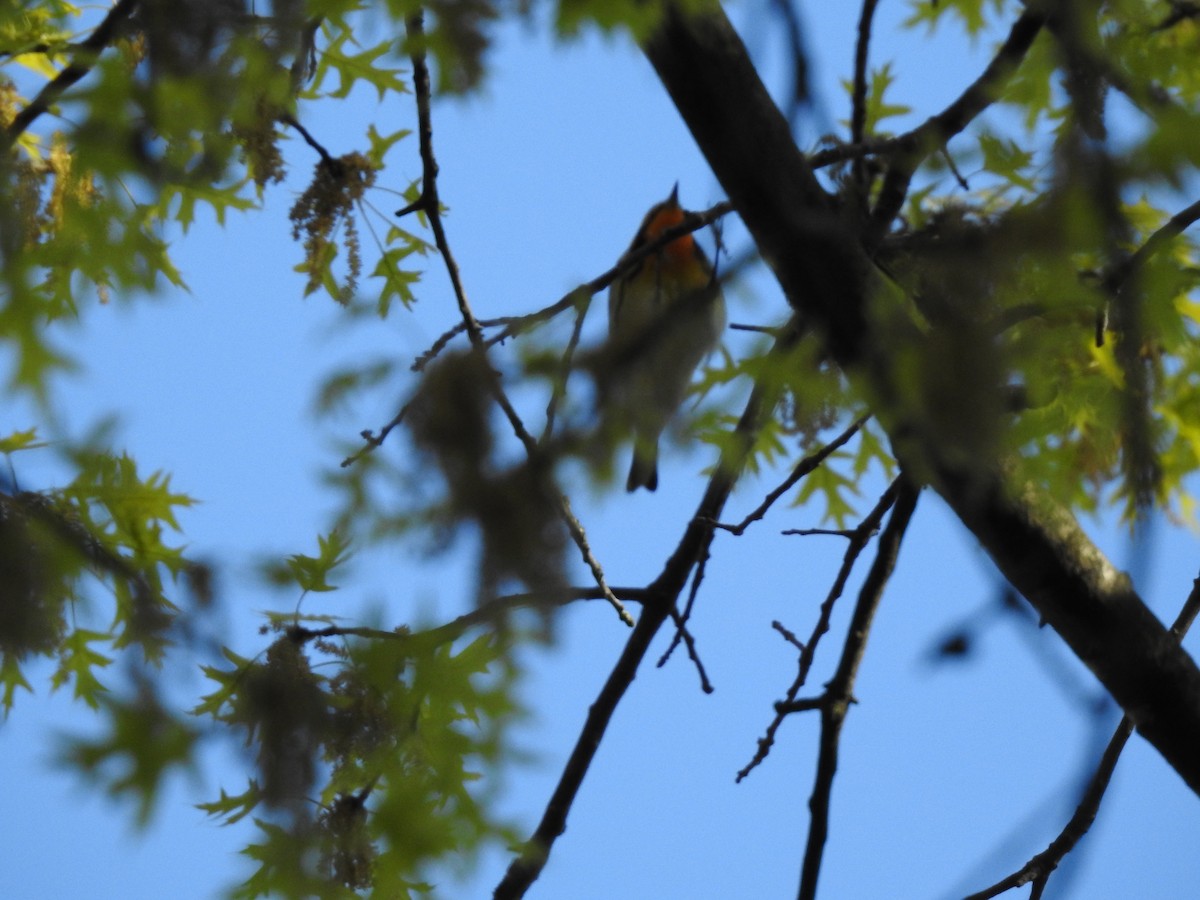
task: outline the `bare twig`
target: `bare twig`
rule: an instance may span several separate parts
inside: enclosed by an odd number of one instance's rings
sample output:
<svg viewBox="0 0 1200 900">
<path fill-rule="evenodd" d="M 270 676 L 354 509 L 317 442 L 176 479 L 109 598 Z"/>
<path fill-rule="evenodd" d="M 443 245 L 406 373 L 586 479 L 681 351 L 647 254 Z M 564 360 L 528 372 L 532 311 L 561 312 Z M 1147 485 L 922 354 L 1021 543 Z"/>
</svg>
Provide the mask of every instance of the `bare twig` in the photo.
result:
<svg viewBox="0 0 1200 900">
<path fill-rule="evenodd" d="M 814 787 L 809 802 L 811 820 L 801 875 L 799 900 L 814 900 L 827 832 L 833 780 L 837 769 L 841 729 L 850 706 L 854 702 L 853 689 L 874 616 L 897 559 L 900 545 L 916 506 L 920 490 L 902 475 L 897 481 L 896 502 L 889 521 L 880 538 L 875 559 L 862 586 L 849 626 L 838 667 L 826 690 L 820 707 L 821 731 Z"/>
<path fill-rule="evenodd" d="M 410 404 L 406 403 L 390 421 L 380 429 L 377 435 L 369 429 L 360 432 L 360 436 L 365 440 L 364 446 L 354 453 L 341 461 L 340 468 L 348 467 L 367 454 L 373 451 L 382 444 L 390 432 L 402 423 L 408 411 Z"/>
<path fill-rule="evenodd" d="M 546 419 L 541 440 L 543 445 L 549 440 L 553 432 L 558 405 L 566 393 L 567 382 L 570 376 L 573 358 L 581 337 L 582 329 L 590 305 L 579 308 L 568 344 L 561 357 L 550 397 L 546 410 Z"/>
<path fill-rule="evenodd" d="M 391 630 L 363 627 L 328 626 L 323 628 L 310 628 L 297 625 L 288 629 L 287 634 L 294 640 L 300 642 L 333 637 L 354 637 L 375 640 L 440 644 L 452 642 L 473 627 L 493 625 L 517 610 L 533 608 L 544 608 L 548 602 L 563 605 L 579 601 L 606 600 L 605 595 L 597 586 L 572 588 L 552 597 L 534 593 L 518 593 L 494 598 L 452 620 L 424 631 Z M 623 587 L 612 587 L 611 591 L 627 602 L 643 603 L 646 595 L 645 588 Z"/>
<path fill-rule="evenodd" d="M 822 710 L 829 704 L 830 700 L 825 694 L 819 697 L 776 702 L 775 711 L 781 715 L 810 711 Z"/>
<path fill-rule="evenodd" d="M 792 61 L 792 76 L 791 95 L 786 105 L 788 120 L 795 124 L 797 114 L 810 102 L 808 63 L 804 45 L 804 39 L 800 16 L 796 5 L 790 0 L 773 0 L 772 4 L 783 23 L 785 37 Z"/>
<path fill-rule="evenodd" d="M 279 116 L 279 121 L 297 131 L 308 145 L 316 151 L 327 168 L 336 170 L 339 164 L 331 155 L 294 116 L 289 113 L 284 113 Z"/>
<path fill-rule="evenodd" d="M 837 576 L 820 608 L 817 621 L 807 642 L 801 644 L 791 639 L 800 649 L 797 674 L 785 695 L 785 699 L 776 704 L 776 715 L 768 725 L 764 735 L 758 739 L 755 755 L 737 774 L 736 781 L 740 782 L 766 759 L 774 743 L 777 732 L 787 714 L 788 705 L 795 702 L 798 692 L 805 683 L 815 659 L 816 650 L 822 636 L 828 632 L 834 605 L 841 595 L 859 555 L 880 526 L 883 517 L 895 502 L 899 488 L 899 479 L 890 485 L 872 510 L 854 531 L 846 535 L 850 540 Z M 774 627 L 787 637 L 790 633 L 774 622 Z"/>
<path fill-rule="evenodd" d="M 707 678 L 706 674 L 697 654 L 691 636 L 686 627 L 690 619 L 699 590 L 704 578 L 707 563 L 710 557 L 711 545 L 715 535 L 715 530 L 709 532 L 697 555 L 697 563 L 691 581 L 687 600 L 681 613 L 673 612 L 673 618 L 676 625 L 676 631 L 668 647 L 660 657 L 657 663 L 658 668 L 665 666 L 676 647 L 683 641 L 686 645 L 690 658 L 696 666 L 701 678 L 701 688 L 706 693 L 711 693 L 713 689 Z"/>
<path fill-rule="evenodd" d="M 797 536 L 830 536 L 843 537 L 849 539 L 853 539 L 856 534 L 856 529 L 836 529 L 811 528 L 807 529 L 788 529 L 781 532 L 782 535 Z"/>
<path fill-rule="evenodd" d="M 861 146 L 866 136 L 865 131 L 867 111 L 868 71 L 868 62 L 872 23 L 878 0 L 863 0 L 858 27 L 855 55 L 851 121 L 851 144 Z M 854 160 L 853 173 L 854 183 L 864 204 L 867 193 L 867 171 L 861 156 Z"/>
<path fill-rule="evenodd" d="M 672 648 L 682 642 L 687 650 L 689 658 L 695 667 L 699 678 L 702 691 L 707 694 L 713 693 L 714 689 L 700 657 L 693 637 L 687 627 L 686 617 L 673 607 L 671 611 L 672 620 L 676 627 L 676 632 L 671 644 Z M 667 661 L 670 650 L 658 660 L 657 667 L 661 668 Z M 693 587 L 693 594 L 689 598 L 689 608 L 693 599 L 695 587 Z M 697 580 L 693 579 L 693 586 L 697 584 Z"/>
<path fill-rule="evenodd" d="M 1057 837 L 1052 840 L 1046 849 L 1033 857 L 1015 872 L 985 889 L 969 896 L 966 900 L 988 900 L 1010 890 L 1033 882 L 1032 897 L 1040 897 L 1051 875 L 1092 826 L 1122 751 L 1133 731 L 1133 722 L 1125 715 L 1118 724 L 1074 813 Z M 1193 581 L 1193 589 L 1171 628 L 1171 634 L 1181 640 L 1200 611 L 1200 576 Z"/>
<path fill-rule="evenodd" d="M 870 417 L 868 413 L 857 419 L 832 441 L 817 451 L 806 456 L 799 462 L 785 481 L 769 493 L 759 506 L 736 525 L 717 524 L 716 527 L 738 536 L 742 535 L 751 524 L 762 519 L 773 504 L 803 478 L 816 469 L 824 460 L 850 440 Z"/>
<path fill-rule="evenodd" d="M 418 127 L 423 176 L 421 196 L 412 207 L 424 210 L 451 283 L 463 324 L 474 352 L 486 359 L 487 347 L 481 325 L 475 317 L 467 298 L 460 271 L 445 233 L 437 184 L 438 168 L 432 141 L 430 76 L 424 50 L 423 14 L 419 12 L 406 19 L 406 29 L 412 48 L 413 77 L 418 110 Z M 572 510 L 568 497 L 559 490 L 556 494 L 559 514 L 598 586 L 624 623 L 633 627 L 633 618 L 609 588 L 602 568 L 592 552 L 584 529 Z M 488 390 L 508 421 L 513 432 L 531 460 L 537 459 L 541 451 L 535 438 L 530 434 L 490 366 L 484 365 L 481 369 L 488 374 Z"/>
<path fill-rule="evenodd" d="M 0 153 L 5 153 L 39 116 L 47 112 L 68 89 L 90 72 L 98 57 L 120 34 L 121 29 L 137 8 L 139 0 L 118 0 L 88 38 L 76 46 L 71 63 L 46 84 L 34 99 L 23 109 L 17 113 L 5 129 L 0 144 Z"/>
<path fill-rule="evenodd" d="M 1150 235 L 1144 243 L 1132 254 L 1111 269 L 1104 277 L 1103 281 L 1110 291 L 1117 291 L 1136 275 L 1152 256 L 1163 248 L 1172 240 L 1200 219 L 1200 201 L 1196 201 L 1173 216 L 1162 226 Z"/>
<path fill-rule="evenodd" d="M 799 640 L 797 636 L 778 621 L 774 620 L 771 624 L 771 627 L 781 634 L 785 641 L 791 644 L 798 650 L 802 652 L 804 648 L 803 643 Z"/>
</svg>

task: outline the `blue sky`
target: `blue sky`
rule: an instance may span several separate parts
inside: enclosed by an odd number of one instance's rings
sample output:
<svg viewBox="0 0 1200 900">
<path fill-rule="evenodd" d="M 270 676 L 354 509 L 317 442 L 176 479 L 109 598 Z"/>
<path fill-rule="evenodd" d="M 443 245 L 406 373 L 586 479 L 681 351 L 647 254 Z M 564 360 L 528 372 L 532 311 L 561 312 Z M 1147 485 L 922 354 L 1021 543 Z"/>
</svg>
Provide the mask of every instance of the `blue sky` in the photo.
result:
<svg viewBox="0 0 1200 900">
<path fill-rule="evenodd" d="M 313 415 L 314 386 L 331 367 L 378 352 L 413 358 L 457 318 L 442 270 L 431 260 L 414 313 L 346 328 L 325 298 L 303 299 L 286 213 L 315 160 L 294 140 L 289 183 L 268 192 L 263 213 L 231 218 L 224 230 L 202 221 L 177 247 L 191 293 L 87 309 L 81 328 L 61 338 L 85 361 L 85 373 L 62 383 L 63 411 L 74 436 L 108 412 L 120 411 L 119 437 L 145 468 L 172 471 L 173 486 L 204 501 L 181 518 L 194 552 L 220 562 L 219 597 L 234 649 L 251 654 L 261 647 L 256 610 L 291 608 L 296 598 L 264 593 L 251 572 L 266 553 L 311 552 L 334 504 L 318 477 L 341 458 L 334 443 L 389 420 L 405 384 L 329 419 Z M 928 651 L 949 628 L 984 616 L 997 595 L 997 580 L 981 552 L 934 496 L 926 492 L 875 628 L 844 735 L 821 891 L 824 898 L 943 898 L 982 888 L 1044 847 L 1070 812 L 1069 785 L 1097 740 L 1075 699 L 1099 690 L 1051 634 L 999 619 L 963 664 L 933 666 Z M 794 716 L 767 762 L 740 785 L 733 784 L 794 672 L 794 651 L 769 628 L 772 618 L 806 634 L 841 558 L 837 539 L 784 537 L 779 530 L 818 525 L 819 509 L 781 509 L 745 537 L 720 536 L 693 626 L 716 693 L 704 696 L 685 657 L 642 671 L 618 713 L 533 897 L 791 897 L 798 882 L 816 737 L 816 721 Z M 487 317 L 537 309 L 608 268 L 628 243 L 644 211 L 680 181 L 683 202 L 699 209 L 723 198 L 648 65 L 624 37 L 588 36 L 555 46 L 541 29 L 509 24 L 501 32 L 482 94 L 437 102 L 434 123 L 449 234 L 477 315 Z M 175 782 L 147 833 L 135 834 L 127 810 L 93 794 L 51 763 L 53 734 L 89 728 L 87 711 L 39 689 L 0 728 L 3 759 L 0 894 L 7 897 L 209 898 L 238 877 L 247 829 L 219 827 L 190 805 L 244 784 L 232 754 L 216 754 L 192 781 Z M 1155 752 L 1133 739 L 1093 834 L 1048 897 L 1181 897 L 1200 892 L 1200 806 Z M 518 734 L 534 761 L 505 773 L 504 809 L 532 830 L 592 700 L 628 633 L 605 606 L 591 603 L 564 611 L 556 645 L 527 653 L 530 720 Z M 674 450 L 656 496 L 577 487 L 575 504 L 613 584 L 642 584 L 673 547 L 701 491 L 706 452 Z M 355 615 L 379 612 L 388 624 L 459 614 L 471 603 L 469 560 L 462 552 L 430 560 L 417 545 L 366 554 L 340 580 L 348 589 L 305 609 Z M 944 29 L 929 41 L 893 32 L 903 7 L 884 3 L 877 24 L 876 59 L 897 56 L 895 99 L 913 106 L 912 125 L 947 102 L 983 67 L 989 46 Z M 1133 564 L 1144 598 L 1168 621 L 1197 576 L 1196 536 L 1160 521 L 1135 555 L 1126 535 L 1097 525 L 1097 539 L 1122 567 Z M 837 129 L 847 106 L 837 80 L 849 76 L 857 4 L 831 4 L 809 13 L 809 47 L 820 103 L 804 127 L 808 140 Z M 305 125 L 335 154 L 359 148 L 367 120 L 381 119 L 380 131 L 413 126 L 412 104 L 356 95 L 353 111 L 314 108 Z M 784 302 L 766 281 L 730 293 L 731 321 L 769 323 L 783 315 Z M 509 859 L 498 851 L 464 881 L 446 873 L 438 897 L 486 897 Z M 383 182 L 399 190 L 420 174 L 414 139 L 396 147 Z M 831 672 L 857 578 L 836 617 L 811 683 L 815 690 Z M 756 51 L 783 58 L 758 19 L 743 29 Z M 31 486 L 53 475 L 49 461 L 20 459 L 18 474 Z M 730 518 L 754 508 L 768 479 L 738 490 Z M 372 199 L 385 212 L 402 204 L 380 193 Z"/>
</svg>

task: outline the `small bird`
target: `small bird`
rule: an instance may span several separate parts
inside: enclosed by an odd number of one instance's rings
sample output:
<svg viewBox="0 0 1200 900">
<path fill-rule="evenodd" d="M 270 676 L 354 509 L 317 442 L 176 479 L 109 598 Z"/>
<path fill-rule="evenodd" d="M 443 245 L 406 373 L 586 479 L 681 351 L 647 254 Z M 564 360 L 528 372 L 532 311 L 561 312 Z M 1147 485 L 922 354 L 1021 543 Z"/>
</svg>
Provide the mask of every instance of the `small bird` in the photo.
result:
<svg viewBox="0 0 1200 900">
<path fill-rule="evenodd" d="M 633 458 L 625 489 L 631 493 L 642 486 L 653 492 L 658 483 L 657 460 L 660 436 L 685 399 L 693 373 L 705 357 L 717 346 L 725 326 L 725 300 L 711 264 L 690 232 L 675 239 L 641 259 L 633 269 L 612 284 L 609 295 L 609 334 L 607 348 L 612 367 L 605 404 L 633 434 Z M 678 183 L 667 199 L 650 208 L 623 259 L 627 259 L 685 220 L 687 213 L 678 203 Z"/>
</svg>

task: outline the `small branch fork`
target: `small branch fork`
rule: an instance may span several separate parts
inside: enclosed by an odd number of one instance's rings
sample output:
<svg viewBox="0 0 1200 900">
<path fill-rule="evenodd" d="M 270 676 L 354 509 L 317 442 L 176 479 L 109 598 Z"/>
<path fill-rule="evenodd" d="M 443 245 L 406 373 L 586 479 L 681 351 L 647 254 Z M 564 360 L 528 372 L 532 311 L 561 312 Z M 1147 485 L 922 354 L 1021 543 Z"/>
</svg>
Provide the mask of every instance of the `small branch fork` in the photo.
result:
<svg viewBox="0 0 1200 900">
<path fill-rule="evenodd" d="M 892 157 L 873 212 L 867 243 L 877 242 L 883 235 L 906 197 L 911 177 L 923 159 L 961 132 L 995 100 L 1002 86 L 1015 72 L 1044 25 L 1045 17 L 1040 13 L 1027 11 L 1015 21 L 1008 37 L 984 72 L 950 105 L 915 128 L 894 138 L 871 139 L 852 130 L 852 142 L 814 153 L 808 158 L 812 168 L 820 168 L 843 161 L 858 160 L 871 155 L 887 155 Z M 871 0 L 864 0 L 856 56 L 855 111 L 858 115 L 858 91 L 865 92 L 866 56 L 874 4 Z"/>
<path fill-rule="evenodd" d="M 887 169 L 864 239 L 869 249 L 881 240 L 903 204 L 913 173 L 924 158 L 962 131 L 996 99 L 1000 89 L 1014 74 L 1043 27 L 1046 18 L 1040 13 L 1026 11 L 1015 22 L 1008 37 L 984 72 L 953 102 L 940 113 L 930 118 L 915 129 L 896 139 L 896 153 Z"/>
<path fill-rule="evenodd" d="M 785 694 L 785 699 L 775 705 L 775 716 L 758 742 L 756 753 L 749 763 L 737 773 L 736 781 L 740 782 L 765 760 L 774 743 L 777 731 L 788 714 L 822 707 L 825 702 L 824 698 L 816 700 L 798 700 L 797 695 L 806 682 L 814 661 L 817 647 L 823 635 L 829 631 L 831 617 L 835 603 L 840 598 L 858 557 L 879 528 L 883 518 L 895 503 L 900 491 L 901 479 L 897 478 L 888 488 L 858 527 L 847 533 L 838 533 L 850 539 L 842 564 L 827 595 L 820 608 L 817 620 L 807 642 L 801 643 L 781 623 L 773 622 L 772 626 L 800 651 L 797 675 Z"/>
<path fill-rule="evenodd" d="M 476 320 L 480 329 L 501 328 L 499 332 L 486 339 L 483 344 L 489 348 L 551 319 L 572 308 L 579 307 L 618 278 L 635 268 L 640 261 L 680 236 L 711 226 L 732 210 L 731 203 L 722 202 L 703 212 L 689 214 L 681 224 L 666 231 L 656 239 L 623 258 L 614 266 L 597 277 L 573 290 L 548 307 L 523 315 Z M 366 441 L 360 449 L 343 460 L 340 467 L 348 467 L 383 444 L 389 433 L 402 422 L 407 411 L 406 406 L 376 433 L 368 429 L 359 434 Z M 457 337 L 469 329 L 463 320 L 438 337 L 431 346 L 414 361 L 410 370 L 420 373 Z M 423 192 L 421 197 L 395 214 L 401 216 L 417 211 L 428 213 L 428 195 Z M 576 322 L 568 352 L 572 352 L 581 334 L 582 313 Z M 552 397 L 552 405 L 548 408 L 546 438 L 558 400 Z M 564 369 L 569 360 L 564 358 Z"/>
<path fill-rule="evenodd" d="M 987 900 L 1032 882 L 1030 900 L 1039 900 L 1043 895 L 1050 876 L 1092 826 L 1123 749 L 1134 729 L 1132 721 L 1124 715 L 1108 744 L 1075 812 L 1057 837 L 1052 840 L 1046 849 L 1033 857 L 1015 872 L 985 889 L 969 896 L 965 900 Z M 1170 630 L 1175 638 L 1181 640 L 1200 611 L 1200 576 L 1193 581 L 1193 588 Z"/>
<path fill-rule="evenodd" d="M 481 325 L 474 315 L 466 295 L 459 268 L 448 242 L 441 216 L 437 182 L 438 168 L 432 141 L 430 76 L 424 50 L 423 14 L 419 12 L 406 19 L 406 30 L 412 46 L 411 55 L 418 112 L 419 143 L 423 169 L 422 191 L 417 201 L 401 213 L 418 209 L 425 213 L 450 280 L 465 330 L 475 353 L 486 359 L 488 346 Z M 624 623 L 632 627 L 634 623 L 632 617 L 608 586 L 602 569 L 592 552 L 583 527 L 572 511 L 569 500 L 563 492 L 557 490 L 556 495 L 560 516 L 601 591 Z M 485 365 L 483 370 L 489 373 L 488 389 L 507 419 L 515 435 L 524 446 L 528 457 L 532 460 L 541 455 L 537 440 L 529 433 L 490 366 Z"/>
<path fill-rule="evenodd" d="M 773 504 L 805 476 L 809 474 L 856 433 L 870 416 L 864 416 L 857 420 L 829 444 L 802 459 L 784 482 L 770 493 L 761 505 L 736 526 L 713 522 L 713 528 L 728 531 L 739 537 L 754 522 L 762 519 Z M 658 661 L 657 667 L 664 666 L 681 640 L 688 648 L 689 658 L 696 664 L 701 678 L 702 688 L 707 694 L 712 691 L 701 663 L 695 651 L 691 636 L 686 629 L 704 574 L 712 538 L 710 534 L 698 563 L 683 613 L 675 618 L 677 630 L 671 642 Z"/>
<path fill-rule="evenodd" d="M 833 779 L 836 773 L 842 725 L 854 700 L 853 688 L 874 617 L 897 560 L 900 546 L 914 512 L 920 489 L 901 475 L 895 483 L 895 504 L 889 521 L 880 538 L 875 558 L 862 586 L 847 632 L 839 664 L 819 706 L 821 729 L 814 787 L 809 802 L 811 820 L 801 874 L 799 900 L 815 900 L 818 879 L 828 828 Z"/>
</svg>

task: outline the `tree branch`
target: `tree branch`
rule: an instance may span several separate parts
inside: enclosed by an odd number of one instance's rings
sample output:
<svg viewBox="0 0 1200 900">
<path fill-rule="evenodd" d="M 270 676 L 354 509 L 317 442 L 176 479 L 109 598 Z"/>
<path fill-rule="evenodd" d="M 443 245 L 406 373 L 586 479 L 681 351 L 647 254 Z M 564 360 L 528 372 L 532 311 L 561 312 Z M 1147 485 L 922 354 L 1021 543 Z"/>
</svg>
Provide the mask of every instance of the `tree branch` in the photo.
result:
<svg viewBox="0 0 1200 900">
<path fill-rule="evenodd" d="M 775 392 L 761 380 L 756 384 L 736 428 L 733 441 L 725 449 L 697 509 L 681 539 L 657 578 L 644 590 L 643 613 L 592 706 L 538 826 L 493 892 L 495 900 L 513 900 L 523 896 L 540 874 L 558 837 L 565 831 L 567 817 L 619 702 L 628 690 L 653 639 L 670 614 L 687 583 L 688 576 L 713 535 L 715 524 L 745 463 L 757 433 L 774 408 Z M 798 338 L 800 329 L 793 323 L 778 339 L 771 355 L 776 358 L 788 355 Z"/>
<path fill-rule="evenodd" d="M 1135 276 L 1153 255 L 1161 250 L 1175 238 L 1200 219 L 1200 201 L 1196 201 L 1173 216 L 1162 226 L 1150 235 L 1144 243 L 1132 254 L 1106 274 L 1103 280 L 1107 290 L 1112 293 L 1119 291 L 1129 280 Z"/>
<path fill-rule="evenodd" d="M 896 501 L 899 489 L 899 479 L 890 485 L 871 511 L 855 529 L 844 535 L 850 539 L 840 568 L 819 610 L 819 615 L 807 642 L 801 644 L 792 634 L 777 623 L 773 623 L 783 636 L 799 649 L 798 671 L 783 700 L 775 704 L 775 716 L 758 742 L 755 754 L 751 761 L 737 773 L 736 781 L 740 782 L 765 760 L 774 744 L 777 731 L 788 714 L 798 710 L 796 697 L 806 682 L 815 658 L 817 647 L 823 635 L 829 631 L 834 605 L 841 596 L 858 557 L 878 530 L 884 516 Z"/>
<path fill-rule="evenodd" d="M 854 145 L 862 144 L 866 136 L 865 131 L 868 82 L 868 61 L 872 23 L 878 0 L 863 0 L 858 27 L 858 34 L 856 42 L 854 76 L 853 85 L 850 142 Z M 867 194 L 867 178 L 864 157 L 855 158 L 853 169 L 853 180 L 864 205 Z"/>
<path fill-rule="evenodd" d="M 70 64 L 49 81 L 29 104 L 17 114 L 4 130 L 4 136 L 0 146 L 0 153 L 6 153 L 35 120 L 48 111 L 66 91 L 85 76 L 94 66 L 97 56 L 113 42 L 138 5 L 138 0 L 118 0 L 88 38 L 77 45 Z"/>
<path fill-rule="evenodd" d="M 1030 882 L 1034 882 L 1033 896 L 1040 895 L 1052 873 L 1092 826 L 1123 749 L 1133 731 L 1133 724 L 1128 716 L 1123 716 L 1108 744 L 1075 812 L 1059 834 L 1044 851 L 1034 856 L 1018 870 L 990 887 L 969 896 L 964 900 L 986 900 Z M 1193 581 L 1193 589 L 1169 631 L 1179 641 L 1184 636 L 1200 611 L 1200 576 Z"/>
<path fill-rule="evenodd" d="M 430 76 L 424 50 L 423 14 L 419 12 L 406 19 L 406 30 L 412 46 L 411 56 L 418 113 L 419 141 L 423 172 L 421 195 L 417 203 L 425 212 L 449 277 L 464 326 L 474 352 L 486 360 L 487 348 L 482 329 L 469 304 L 458 266 L 449 244 L 442 221 L 437 179 L 439 168 L 434 153 L 432 141 Z M 582 525 L 574 514 L 569 499 L 561 490 L 554 486 L 559 515 L 597 584 L 622 621 L 632 628 L 634 619 L 608 587 L 603 570 L 593 553 Z M 481 367 L 487 374 L 489 392 L 504 414 L 531 462 L 538 459 L 542 452 L 536 439 L 529 433 L 489 364 Z"/>
<path fill-rule="evenodd" d="M 809 802 L 811 820 L 803 863 L 798 897 L 802 900 L 815 900 L 820 867 L 827 835 L 833 781 L 837 767 L 841 730 L 850 706 L 854 702 L 853 689 L 872 623 L 886 585 L 894 569 L 900 545 L 916 506 L 920 490 L 902 475 L 897 480 L 896 502 L 888 523 L 879 541 L 875 559 L 862 586 L 849 626 L 838 667 L 824 694 L 825 702 L 820 705 L 821 729 L 814 787 Z"/>
<path fill-rule="evenodd" d="M 853 437 L 871 416 L 867 414 L 859 417 L 839 435 L 819 450 L 805 456 L 782 483 L 768 494 L 761 504 L 736 525 L 716 524 L 717 528 L 728 531 L 736 536 L 742 535 L 751 524 L 762 519 L 773 504 L 803 478 L 816 469 L 821 463 Z"/>
<path fill-rule="evenodd" d="M 1014 74 L 1040 32 L 1045 20 L 1042 14 L 1027 11 L 1015 21 L 1008 37 L 984 72 L 948 107 L 913 130 L 897 138 L 891 148 L 894 155 L 886 173 L 864 242 L 870 249 L 879 242 L 898 213 L 907 195 L 911 177 L 925 158 L 963 130 L 995 100 L 1002 86 Z"/>
<path fill-rule="evenodd" d="M 528 314 L 479 321 L 480 325 L 488 328 L 503 326 L 501 331 L 486 340 L 489 346 L 513 337 L 555 317 L 580 303 L 582 298 L 590 298 L 607 287 L 618 278 L 632 271 L 641 261 L 681 236 L 711 225 L 732 211 L 734 205 L 723 201 L 703 212 L 689 213 L 681 223 L 665 231 L 658 237 L 624 256 L 612 267 L 600 275 L 574 289 L 549 306 Z M 464 323 L 459 323 L 441 335 L 412 365 L 412 371 L 420 372 L 456 337 L 467 329 Z M 424 211 L 425 203 L 419 199 L 395 214 L 400 216 L 417 209 Z"/>
<path fill-rule="evenodd" d="M 837 214 L 756 73 L 743 45 L 720 9 L 689 17 L 673 9 L 644 46 L 647 54 L 708 161 L 775 274 L 791 306 L 822 333 L 831 356 L 853 377 L 862 378 L 884 405 L 893 392 L 888 349 L 911 339 L 917 328 L 890 318 L 880 333 L 873 330 L 865 311 L 872 288 L 895 291 L 867 260 L 858 237 Z M 953 460 L 945 450 L 921 439 L 920 427 L 897 416 L 883 423 L 898 450 L 912 457 L 905 470 L 926 475 L 969 530 L 973 532 L 1011 584 L 1025 596 L 1112 694 L 1140 731 L 1198 794 L 1200 779 L 1200 670 L 1083 532 L 1075 520 L 1027 486 L 1011 485 L 997 460 Z M 993 72 L 1015 65 L 1018 49 L 1032 41 L 1038 22 L 1024 15 L 1023 29 L 1005 45 L 1012 51 L 989 67 Z M 974 106 L 965 103 L 942 121 L 948 126 L 963 120 Z M 990 95 L 982 92 L 975 103 L 986 105 Z"/>
</svg>

